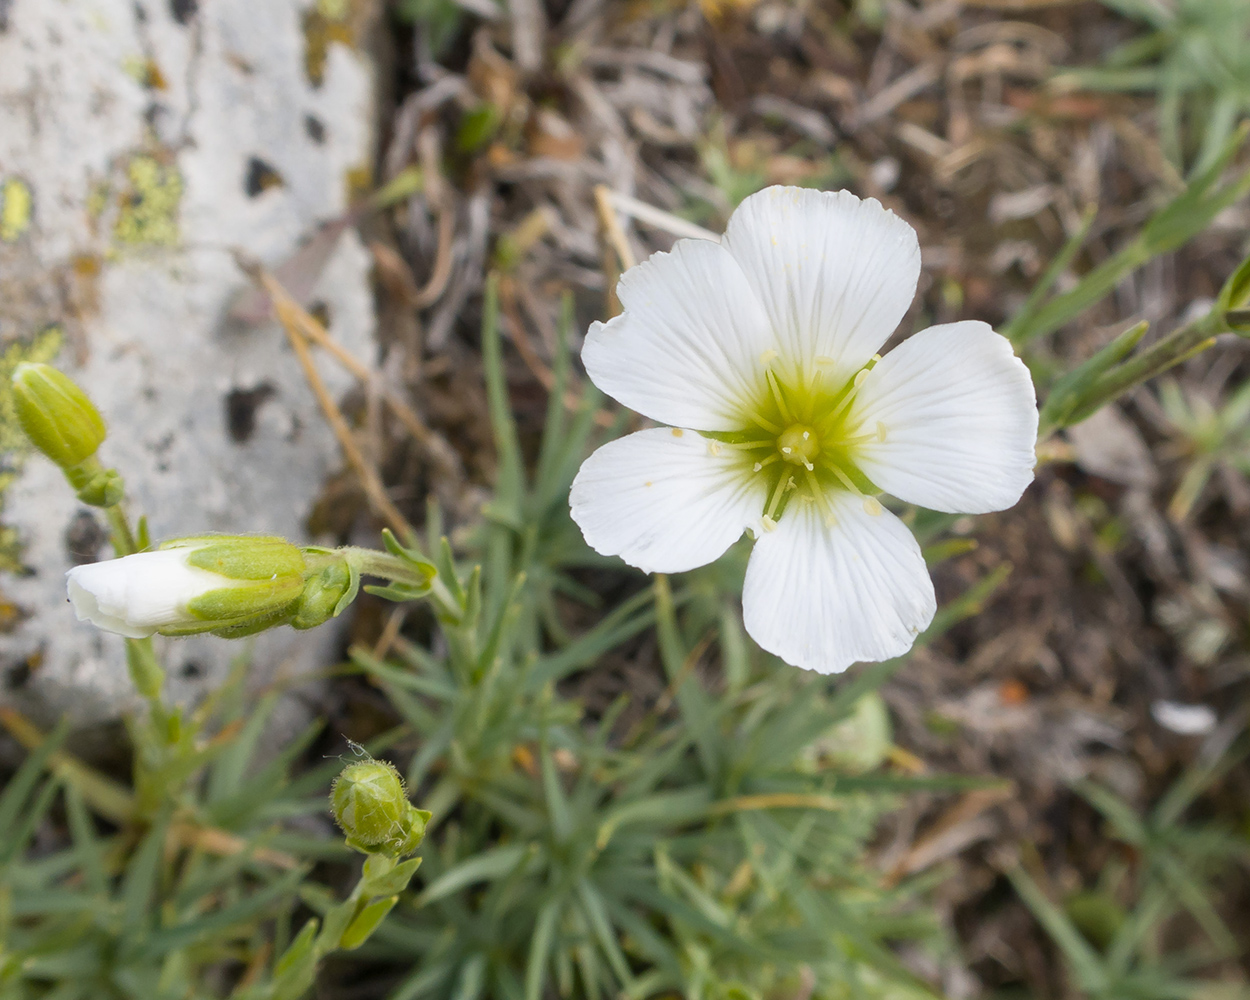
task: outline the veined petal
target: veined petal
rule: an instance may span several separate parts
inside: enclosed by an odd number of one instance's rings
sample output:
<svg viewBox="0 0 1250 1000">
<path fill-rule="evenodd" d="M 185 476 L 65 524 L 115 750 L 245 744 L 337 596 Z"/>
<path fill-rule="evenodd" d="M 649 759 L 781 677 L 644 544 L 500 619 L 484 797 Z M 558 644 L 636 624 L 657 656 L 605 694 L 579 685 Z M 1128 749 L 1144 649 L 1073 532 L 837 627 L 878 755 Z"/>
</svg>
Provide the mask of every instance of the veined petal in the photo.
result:
<svg viewBox="0 0 1250 1000">
<path fill-rule="evenodd" d="M 906 652 L 937 610 L 934 590 L 919 545 L 907 527 L 890 512 L 867 513 L 862 498 L 846 490 L 826 494 L 826 503 L 790 502 L 773 531 L 762 531 L 749 560 L 743 592 L 744 625 L 759 646 L 796 666 L 828 674 L 842 671 L 855 662 L 885 660 Z"/>
<path fill-rule="evenodd" d="M 590 379 L 603 391 L 626 406 L 662 423 L 715 431 L 740 429 L 743 406 L 752 396 L 762 370 L 760 355 L 776 346 L 766 316 L 740 266 L 721 245 L 705 240 L 680 240 L 669 254 L 660 252 L 623 274 L 616 290 L 625 312 L 605 323 L 592 323 L 581 354 Z"/>
<path fill-rule="evenodd" d="M 681 572 L 707 564 L 721 555 L 741 535 L 748 524 L 758 521 L 766 500 L 766 485 L 761 477 L 752 475 L 741 454 L 687 430 L 659 428 L 640 431 L 604 445 L 585 461 L 573 483 L 570 495 L 571 515 L 592 548 L 604 555 L 617 555 L 645 572 Z"/>
<path fill-rule="evenodd" d="M 851 377 L 880 349 L 905 315 L 914 296 L 920 270 L 920 249 L 913 228 L 874 200 L 861 200 L 847 191 L 826 192 L 790 187 L 770 187 L 744 200 L 729 220 L 723 244 L 738 262 L 766 312 L 778 339 L 779 364 L 802 365 L 809 374 L 818 357 L 831 359 L 833 366 L 825 368 L 836 385 Z"/>
<path fill-rule="evenodd" d="M 871 439 L 857 448 L 857 465 L 876 485 L 903 500 L 936 510 L 955 513 L 981 513 L 1005 509 L 1015 504 L 1033 478 L 1038 420 L 1035 391 L 1027 368 L 1014 354 L 1010 343 L 983 322 L 968 321 L 929 328 L 914 335 L 891 352 L 868 373 L 859 390 L 848 425 L 866 434 L 875 432 L 885 440 Z"/>
</svg>

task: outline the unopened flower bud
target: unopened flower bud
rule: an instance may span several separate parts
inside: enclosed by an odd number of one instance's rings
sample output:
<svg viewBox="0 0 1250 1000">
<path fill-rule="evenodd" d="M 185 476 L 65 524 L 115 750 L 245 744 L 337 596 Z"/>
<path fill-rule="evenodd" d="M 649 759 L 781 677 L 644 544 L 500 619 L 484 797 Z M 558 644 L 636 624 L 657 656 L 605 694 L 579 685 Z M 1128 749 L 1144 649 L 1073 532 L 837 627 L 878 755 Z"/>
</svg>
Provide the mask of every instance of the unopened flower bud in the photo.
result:
<svg viewBox="0 0 1250 1000">
<path fill-rule="evenodd" d="M 307 569 L 301 549 L 278 537 L 206 536 L 168 541 L 157 550 L 75 567 L 68 572 L 68 593 L 78 618 L 125 637 L 140 638 L 158 633 L 177 636 L 214 631 L 234 637 L 284 622 L 302 594 Z"/>
<path fill-rule="evenodd" d="M 351 764 L 343 770 L 335 781 L 331 793 L 331 805 L 336 821 L 345 833 L 348 845 L 364 853 L 388 855 L 398 857 L 412 852 L 421 842 L 430 814 L 413 806 L 407 798 L 402 779 L 394 766 L 386 762 L 371 759 Z"/>
<path fill-rule="evenodd" d="M 97 409 L 86 395 L 68 376 L 48 364 L 23 362 L 17 365 L 12 375 L 12 394 L 18 422 L 33 445 L 59 466 L 67 470 L 79 465 L 95 454 L 106 435 L 105 424 Z"/>
</svg>

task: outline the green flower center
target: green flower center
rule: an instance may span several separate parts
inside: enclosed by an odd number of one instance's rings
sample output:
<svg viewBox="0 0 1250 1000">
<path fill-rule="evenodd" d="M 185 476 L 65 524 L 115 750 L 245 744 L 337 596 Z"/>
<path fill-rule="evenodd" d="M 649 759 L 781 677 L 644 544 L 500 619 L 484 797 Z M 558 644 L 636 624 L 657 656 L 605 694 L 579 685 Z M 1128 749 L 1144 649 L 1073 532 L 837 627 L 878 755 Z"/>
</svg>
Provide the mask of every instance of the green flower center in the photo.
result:
<svg viewBox="0 0 1250 1000">
<path fill-rule="evenodd" d="M 882 509 L 872 495 L 881 492 L 856 465 L 857 448 L 869 441 L 884 441 L 888 430 L 880 424 L 868 429 L 853 412 L 856 393 L 877 357 L 852 377 L 834 384 L 830 376 L 833 362 L 819 358 L 813 370 L 782 374 L 771 351 L 760 358 L 762 369 L 755 391 L 743 402 L 741 431 L 707 435 L 738 450 L 751 475 L 763 478 L 769 495 L 763 512 L 765 529 L 773 525 L 791 503 L 812 500 L 820 504 L 830 491 L 849 491 L 864 498 L 865 509 L 874 514 Z"/>
</svg>

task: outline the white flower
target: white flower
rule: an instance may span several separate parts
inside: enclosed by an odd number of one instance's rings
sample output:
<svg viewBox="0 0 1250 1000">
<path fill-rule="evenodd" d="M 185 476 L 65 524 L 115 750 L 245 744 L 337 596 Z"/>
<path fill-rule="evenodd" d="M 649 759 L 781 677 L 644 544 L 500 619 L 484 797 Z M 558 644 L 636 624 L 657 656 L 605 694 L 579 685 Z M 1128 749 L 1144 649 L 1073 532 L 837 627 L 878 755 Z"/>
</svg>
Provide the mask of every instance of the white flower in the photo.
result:
<svg viewBox="0 0 1250 1000">
<path fill-rule="evenodd" d="M 681 572 L 712 562 L 749 528 L 757 539 L 748 564 L 743 597 L 745 627 L 759 645 L 791 663 L 827 674 L 859 661 L 886 659 L 904 653 L 935 615 L 935 594 L 918 544 L 908 528 L 874 498 L 878 492 L 944 512 L 978 513 L 1009 508 L 1032 480 L 1038 416 L 1031 377 L 1006 340 L 982 322 L 966 321 L 924 329 L 881 359 L 877 354 L 912 303 L 920 268 L 919 244 L 913 229 L 874 200 L 862 201 L 849 193 L 773 187 L 746 199 L 732 216 L 722 243 L 685 239 L 624 274 L 617 289 L 624 313 L 589 330 L 581 357 L 594 384 L 621 403 L 669 426 L 640 431 L 601 447 L 583 465 L 570 490 L 571 513 L 592 548 L 650 572 Z"/>
<path fill-rule="evenodd" d="M 100 628 L 131 638 L 141 638 L 153 635 L 161 628 L 185 624 L 191 617 L 186 606 L 196 598 L 215 590 L 235 585 L 233 580 L 187 564 L 190 548 L 173 548 L 140 553 L 122 558 L 77 566 L 67 573 L 68 596 L 79 620 L 88 621 Z"/>
<path fill-rule="evenodd" d="M 67 593 L 78 619 L 129 638 L 145 638 L 158 632 L 173 635 L 273 624 L 294 606 L 304 590 L 305 561 L 299 549 L 282 539 L 252 536 L 203 536 L 167 542 L 159 549 L 72 568 L 67 574 Z"/>
</svg>

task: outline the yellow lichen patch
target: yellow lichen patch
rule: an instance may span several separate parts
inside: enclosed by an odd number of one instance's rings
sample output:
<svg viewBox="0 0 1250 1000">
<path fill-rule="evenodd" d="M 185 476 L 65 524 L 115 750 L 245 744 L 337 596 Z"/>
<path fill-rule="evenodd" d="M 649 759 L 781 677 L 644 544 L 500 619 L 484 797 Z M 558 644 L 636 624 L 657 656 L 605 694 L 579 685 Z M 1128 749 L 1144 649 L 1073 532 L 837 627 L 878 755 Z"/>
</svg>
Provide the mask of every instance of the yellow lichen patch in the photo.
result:
<svg viewBox="0 0 1250 1000">
<path fill-rule="evenodd" d="M 123 71 L 145 89 L 164 91 L 169 86 L 157 63 L 150 58 L 139 56 L 129 56 L 123 62 Z"/>
<path fill-rule="evenodd" d="M 33 196 L 30 188 L 25 182 L 17 178 L 11 178 L 0 184 L 0 240 L 7 242 L 16 242 L 30 226 L 33 208 Z"/>
<path fill-rule="evenodd" d="M 178 239 L 178 213 L 183 190 L 183 180 L 175 165 L 163 163 L 154 156 L 143 154 L 132 158 L 127 165 L 126 172 L 130 187 L 119 198 L 120 211 L 114 227 L 114 237 L 120 243 L 132 245 L 174 245 Z"/>
<path fill-rule="evenodd" d="M 303 31 L 305 42 L 305 69 L 307 80 L 315 87 L 320 87 L 324 80 L 326 62 L 331 44 L 338 43 L 352 47 L 355 43 L 355 31 L 352 22 L 352 0 L 320 0 L 306 12 L 303 19 Z"/>
</svg>

